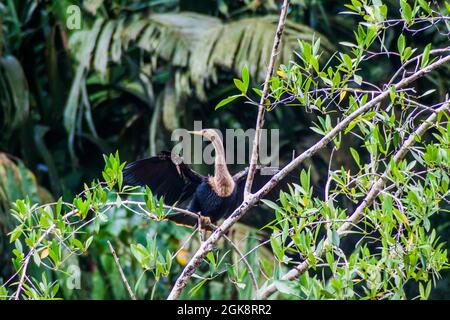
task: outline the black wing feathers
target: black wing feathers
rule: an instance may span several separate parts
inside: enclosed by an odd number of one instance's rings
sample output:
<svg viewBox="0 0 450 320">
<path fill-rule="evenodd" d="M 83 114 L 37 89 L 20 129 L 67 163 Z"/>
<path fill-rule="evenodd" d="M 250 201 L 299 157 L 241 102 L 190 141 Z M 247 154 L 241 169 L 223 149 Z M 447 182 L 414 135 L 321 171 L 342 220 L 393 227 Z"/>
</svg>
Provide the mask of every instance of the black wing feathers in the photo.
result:
<svg viewBox="0 0 450 320">
<path fill-rule="evenodd" d="M 148 186 L 157 197 L 164 196 L 164 202 L 168 205 L 172 205 L 176 202 L 182 202 L 192 196 L 196 188 L 202 181 L 203 177 L 190 169 L 187 165 L 180 161 L 175 164 L 169 152 L 164 152 L 157 156 L 141 160 L 135 161 L 127 165 L 123 170 L 124 184 L 134 186 Z"/>
</svg>

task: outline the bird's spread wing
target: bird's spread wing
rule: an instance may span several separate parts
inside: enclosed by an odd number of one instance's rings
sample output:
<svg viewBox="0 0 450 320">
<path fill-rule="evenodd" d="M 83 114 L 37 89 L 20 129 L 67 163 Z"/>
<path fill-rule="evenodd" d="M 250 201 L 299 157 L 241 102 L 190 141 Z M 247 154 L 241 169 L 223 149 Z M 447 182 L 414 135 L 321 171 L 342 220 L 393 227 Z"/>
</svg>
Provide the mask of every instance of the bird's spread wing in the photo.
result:
<svg viewBox="0 0 450 320">
<path fill-rule="evenodd" d="M 168 152 L 163 152 L 157 156 L 141 160 L 134 161 L 126 166 L 123 171 L 124 184 L 132 186 L 147 186 L 152 190 L 153 194 L 159 197 L 164 196 L 164 202 L 168 205 L 172 205 L 176 202 L 183 202 L 192 196 L 198 185 L 206 178 L 191 169 L 183 162 L 181 158 Z"/>
</svg>

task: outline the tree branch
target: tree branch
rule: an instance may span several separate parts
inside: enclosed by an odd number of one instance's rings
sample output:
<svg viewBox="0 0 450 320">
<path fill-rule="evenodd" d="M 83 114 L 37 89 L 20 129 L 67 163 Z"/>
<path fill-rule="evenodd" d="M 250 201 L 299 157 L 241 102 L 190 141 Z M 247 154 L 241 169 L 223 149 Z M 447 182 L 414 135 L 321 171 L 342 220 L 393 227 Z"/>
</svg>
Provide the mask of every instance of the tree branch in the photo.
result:
<svg viewBox="0 0 450 320">
<path fill-rule="evenodd" d="M 136 297 L 133 292 L 126 278 L 122 268 L 118 257 L 110 241 L 108 240 L 107 242 L 114 259 L 124 285 L 128 292 L 132 300 L 136 300 Z"/>
<path fill-rule="evenodd" d="M 258 286 L 257 279 L 252 269 L 250 264 L 246 258 L 243 254 L 239 249 L 237 245 L 226 235 L 223 235 L 224 239 L 228 241 L 229 243 L 239 256 L 241 261 L 246 265 L 249 274 L 252 282 L 253 287 L 255 290 L 256 295 L 259 291 Z"/>
<path fill-rule="evenodd" d="M 18 284 L 18 286 L 14 294 L 14 299 L 19 301 L 20 296 L 26 276 L 27 269 L 31 258 L 34 254 L 36 252 L 37 248 L 42 241 L 56 228 L 56 223 L 52 223 L 48 228 L 39 238 L 35 243 L 21 263 L 21 267 L 10 279 L 14 278 L 17 274 L 21 272 L 21 275 Z M 73 209 L 61 218 L 66 219 L 78 213 L 78 209 Z"/>
<path fill-rule="evenodd" d="M 53 222 L 37 240 L 34 245 L 23 259 L 20 268 L 2 285 L 4 286 L 12 281 L 16 276 L 20 275 L 17 284 L 17 288 L 13 295 L 13 299 L 18 300 L 24 284 L 27 277 L 26 273 L 32 256 L 37 252 L 38 247 L 46 237 L 50 235 L 55 229 L 58 226 Z M 194 224 L 187 221 L 186 223 L 177 221 L 176 218 L 180 215 L 191 218 L 193 222 L 199 221 L 198 220 L 199 215 L 193 212 L 177 207 L 164 205 L 164 208 L 176 213 L 174 214 L 169 214 L 164 218 L 169 221 L 189 227 L 193 227 Z M 146 204 L 145 203 L 131 200 L 122 200 L 121 204 L 131 211 L 140 215 L 144 215 L 148 218 L 154 220 L 159 220 L 155 214 L 146 210 L 141 206 Z M 77 214 L 79 210 L 75 208 L 61 218 L 65 220 Z M 127 205 L 137 205 L 144 213 L 140 213 L 132 209 Z M 213 230 L 217 227 L 212 224 L 204 225 L 206 230 Z M 36 207 L 33 211 L 49 205 L 56 205 L 57 201 Z M 117 203 L 111 201 L 104 204 L 105 207 L 117 206 Z M 64 205 L 75 207 L 70 203 L 64 202 Z M 119 267 L 122 278 L 124 277 L 123 273 Z M 95 211 L 92 205 L 89 210 Z M 83 195 L 85 191 L 83 191 L 79 196 Z M 118 260 L 116 262 L 119 268 Z M 110 245 L 111 252 L 113 249 Z M 84 223 L 80 228 L 84 226 Z M 72 234 L 76 232 L 75 230 Z"/>
<path fill-rule="evenodd" d="M 269 180 L 258 192 L 249 196 L 211 235 L 200 247 L 185 267 L 175 283 L 167 299 L 177 299 L 187 284 L 187 283 L 206 255 L 211 250 L 213 246 L 231 226 L 232 226 L 252 207 L 256 204 L 287 175 L 304 161 L 326 146 L 330 142 L 338 135 L 346 129 L 350 123 L 379 103 L 389 96 L 390 92 L 390 88 L 388 88 L 365 104 L 354 111 L 340 122 L 329 132 L 311 147 L 298 156 Z M 394 87 L 397 90 L 406 86 L 430 72 L 438 68 L 446 63 L 450 62 L 450 55 L 443 57 L 395 84 Z"/>
<path fill-rule="evenodd" d="M 349 230 L 360 221 L 364 214 L 364 210 L 368 208 L 372 204 L 382 191 L 388 179 L 390 171 L 389 165 L 382 176 L 377 179 L 370 189 L 366 197 L 349 218 L 347 222 L 345 222 L 338 228 L 337 232 L 340 238 L 344 237 Z M 437 118 L 438 113 L 442 112 L 449 109 L 449 103 L 447 102 L 430 115 L 408 138 L 394 156 L 393 161 L 397 164 L 403 159 L 408 152 L 410 147 L 416 142 L 416 138 L 421 136 L 434 125 Z M 296 279 L 310 268 L 309 261 L 308 259 L 292 269 L 281 278 L 281 280 L 290 281 Z M 270 297 L 270 295 L 277 291 L 276 285 L 272 283 L 261 291 L 260 295 L 261 299 L 266 299 Z M 330 244 L 330 240 L 326 239 L 322 248 L 325 248 Z M 317 257 L 323 255 L 323 249 L 319 252 L 313 254 Z"/>
<path fill-rule="evenodd" d="M 265 104 L 269 95 L 270 81 L 273 75 L 275 62 L 282 36 L 287 16 L 289 5 L 289 0 L 284 0 L 275 36 L 269 63 L 265 80 L 258 108 L 258 113 L 257 117 L 255 134 L 252 147 L 252 152 L 247 179 L 244 190 L 244 199 L 247 199 L 250 195 L 257 164 L 259 152 L 259 147 L 261 136 L 261 130 L 264 124 L 264 119 L 266 107 Z"/>
</svg>

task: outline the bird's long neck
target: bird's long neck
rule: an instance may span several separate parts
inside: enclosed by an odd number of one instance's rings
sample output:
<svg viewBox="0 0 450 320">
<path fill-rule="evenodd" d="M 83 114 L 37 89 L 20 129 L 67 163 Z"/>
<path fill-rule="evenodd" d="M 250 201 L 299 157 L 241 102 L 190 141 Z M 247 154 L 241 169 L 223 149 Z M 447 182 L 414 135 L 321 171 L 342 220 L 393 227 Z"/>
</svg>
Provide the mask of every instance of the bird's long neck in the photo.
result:
<svg viewBox="0 0 450 320">
<path fill-rule="evenodd" d="M 215 167 L 214 176 L 209 180 L 210 184 L 213 189 L 219 196 L 224 197 L 231 195 L 235 187 L 235 183 L 227 167 L 223 145 L 222 140 L 217 136 L 212 142 L 215 149 Z"/>
</svg>

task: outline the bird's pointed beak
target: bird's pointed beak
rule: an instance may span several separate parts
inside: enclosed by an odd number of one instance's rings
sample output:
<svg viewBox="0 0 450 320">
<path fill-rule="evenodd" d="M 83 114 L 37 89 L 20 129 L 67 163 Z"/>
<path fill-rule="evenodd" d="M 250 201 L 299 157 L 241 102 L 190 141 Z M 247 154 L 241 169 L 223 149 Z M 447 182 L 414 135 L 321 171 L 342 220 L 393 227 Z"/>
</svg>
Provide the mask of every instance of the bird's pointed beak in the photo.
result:
<svg viewBox="0 0 450 320">
<path fill-rule="evenodd" d="M 188 133 L 195 135 L 197 135 L 202 136 L 202 134 L 203 136 L 202 131 L 188 131 Z"/>
</svg>

